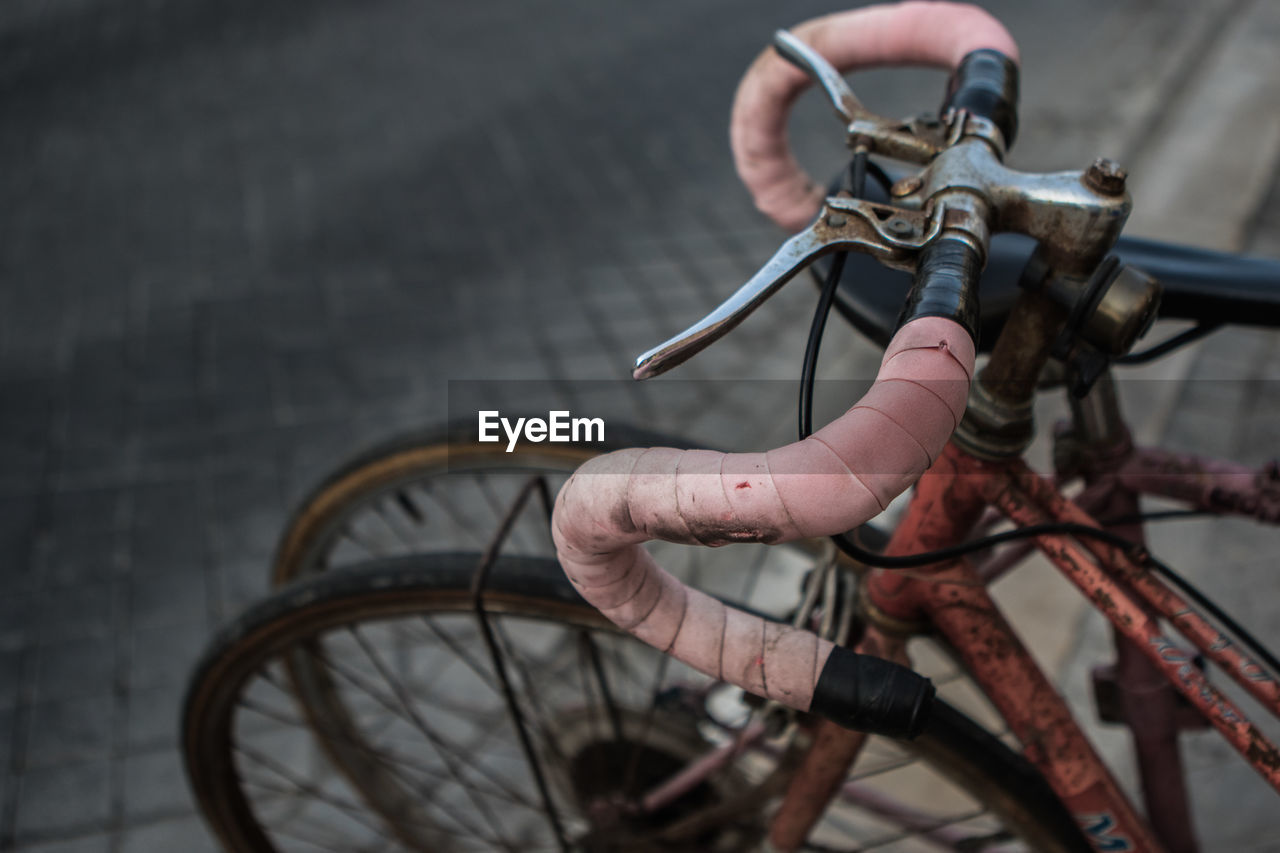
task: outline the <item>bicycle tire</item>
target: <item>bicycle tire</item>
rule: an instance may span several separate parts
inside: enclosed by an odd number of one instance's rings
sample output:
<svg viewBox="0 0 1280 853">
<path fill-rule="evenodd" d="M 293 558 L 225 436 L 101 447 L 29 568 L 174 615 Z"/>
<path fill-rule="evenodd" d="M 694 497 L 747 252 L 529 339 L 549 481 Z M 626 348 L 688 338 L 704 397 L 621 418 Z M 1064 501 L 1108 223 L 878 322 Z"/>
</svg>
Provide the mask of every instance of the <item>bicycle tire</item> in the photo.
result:
<svg viewBox="0 0 1280 853">
<path fill-rule="evenodd" d="M 314 654 L 331 632 L 367 633 L 394 618 L 422 618 L 424 613 L 470 621 L 470 584 L 478 556 L 472 554 L 432 554 L 379 562 L 356 570 L 325 573 L 279 592 L 249 610 L 215 638 L 193 674 L 184 703 L 183 750 L 192 789 L 210 827 L 229 851 L 273 851 L 285 848 L 264 829 L 263 804 L 254 804 L 245 789 L 252 774 L 242 765 L 246 749 L 232 740 L 237 732 L 254 733 L 253 719 L 239 719 L 238 713 L 262 713 L 245 702 L 253 679 L 280 665 L 282 654 Z M 1001 840 L 1005 831 L 1013 832 L 1036 850 L 1082 850 L 1084 842 L 1069 815 L 1028 762 L 983 728 L 944 704 L 931 729 L 912 746 L 918 756 L 1000 819 L 1000 829 L 985 837 Z M 552 560 L 506 556 L 495 565 L 485 590 L 485 612 L 500 620 L 535 620 L 539 630 L 599 631 L 599 641 L 622 645 L 627 653 L 659 654 L 619 633 L 577 595 Z M 404 825 L 389 831 L 384 824 L 387 802 L 375 810 L 358 794 L 346 806 L 366 817 L 373 812 L 382 834 L 409 849 L 439 849 L 440 835 L 414 836 Z M 702 790 L 702 808 L 712 809 L 720 797 L 755 796 L 761 779 L 734 765 L 720 787 Z M 762 805 L 742 813 L 745 823 L 730 825 L 745 840 L 761 831 Z M 562 767 L 547 774 L 561 781 L 552 788 L 562 809 L 576 790 L 562 781 L 573 776 Z M 670 755 L 671 747 L 648 742 L 650 728 L 641 739 L 646 762 L 650 753 L 687 762 L 695 755 Z M 296 729 L 340 734 L 308 720 L 295 722 Z M 560 670 L 550 667 L 540 671 L 539 690 L 552 695 L 544 682 Z M 318 826 L 305 803 L 296 812 L 311 830 Z M 625 670 L 620 657 L 609 671 L 616 680 Z M 538 720 L 539 733 L 556 730 L 546 718 Z M 712 849 L 704 835 L 690 849 Z M 315 773 L 315 747 L 312 743 L 307 759 Z M 315 781 L 311 800 L 325 790 Z M 330 778 L 346 782 L 349 769 Z M 576 757 L 600 744 L 589 742 Z M 518 849 L 534 849 L 535 845 L 522 841 Z M 401 737 L 386 735 L 400 749 Z"/>
<path fill-rule="evenodd" d="M 562 479 L 594 455 L 634 446 L 691 447 L 686 441 L 612 422 L 602 443 L 522 444 L 509 454 L 504 443 L 478 443 L 472 421 L 414 432 L 389 439 L 352 458 L 313 487 L 292 512 L 278 541 L 270 573 L 271 585 L 279 588 L 294 580 L 350 562 L 398 556 L 415 551 L 448 549 L 451 534 L 467 520 L 453 517 L 452 531 L 422 529 L 412 532 L 411 542 L 367 541 L 342 554 L 344 533 L 350 535 L 363 513 L 388 513 L 398 517 L 397 526 L 415 523 L 405 490 L 414 487 L 430 488 L 432 483 L 453 475 L 448 484 L 456 489 L 466 474 L 511 472 L 526 477 L 538 472 Z M 484 528 L 465 545 L 478 550 L 484 545 L 477 539 L 492 530 Z M 548 541 L 542 553 L 551 554 Z M 493 515 L 500 511 L 489 507 L 488 514 Z M 394 499 L 379 503 L 380 496 Z"/>
</svg>

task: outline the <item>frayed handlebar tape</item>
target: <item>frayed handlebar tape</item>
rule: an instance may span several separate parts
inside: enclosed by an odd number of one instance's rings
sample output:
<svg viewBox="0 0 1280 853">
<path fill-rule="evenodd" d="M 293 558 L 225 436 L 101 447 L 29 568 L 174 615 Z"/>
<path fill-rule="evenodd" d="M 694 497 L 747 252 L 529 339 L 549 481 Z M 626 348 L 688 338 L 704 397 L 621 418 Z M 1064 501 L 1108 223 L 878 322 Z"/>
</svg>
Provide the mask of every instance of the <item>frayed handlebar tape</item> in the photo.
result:
<svg viewBox="0 0 1280 853">
<path fill-rule="evenodd" d="M 849 531 L 879 513 L 931 465 L 962 417 L 976 357 L 972 340 L 965 328 L 943 317 L 926 317 L 904 324 L 887 347 L 875 384 L 850 410 L 807 439 L 764 453 L 735 454 L 666 448 L 629 448 L 592 459 L 579 468 L 559 493 L 551 526 L 561 565 L 579 593 L 619 627 L 707 675 L 792 707 L 888 734 L 912 733 L 917 727 L 931 691 L 927 681 L 901 667 L 902 696 L 888 697 L 871 684 L 895 665 L 879 662 L 849 685 L 844 683 L 860 657 L 843 648 L 833 662 L 833 644 L 810 633 L 745 613 L 685 585 L 660 568 L 640 543 L 654 539 L 711 546 L 740 542 L 777 543 Z M 846 707 L 850 698 L 891 710 L 879 721 L 863 707 Z"/>
</svg>

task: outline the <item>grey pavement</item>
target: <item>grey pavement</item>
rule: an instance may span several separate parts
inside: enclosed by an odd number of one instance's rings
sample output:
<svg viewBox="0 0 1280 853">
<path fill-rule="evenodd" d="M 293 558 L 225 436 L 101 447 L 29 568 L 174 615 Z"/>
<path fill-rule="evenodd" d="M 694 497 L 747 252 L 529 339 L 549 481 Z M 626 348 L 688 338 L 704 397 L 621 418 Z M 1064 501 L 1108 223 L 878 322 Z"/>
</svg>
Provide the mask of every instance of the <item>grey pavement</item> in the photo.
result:
<svg viewBox="0 0 1280 853">
<path fill-rule="evenodd" d="M 623 378 L 630 358 L 702 314 L 771 254 L 782 236 L 752 211 L 729 165 L 725 126 L 735 80 L 774 29 L 835 8 L 828 3 L 752 0 L 607 4 L 576 0 L 459 4 L 201 0 L 7 0 L 0 16 L 0 516 L 0 851 L 212 850 L 181 779 L 176 738 L 177 703 L 192 664 L 213 629 L 267 591 L 268 559 L 289 507 L 318 479 L 359 448 L 403 430 L 444 420 L 449 379 Z M 1280 256 L 1280 191 L 1277 187 L 1280 16 L 1267 0 L 1032 3 L 988 2 L 1024 47 L 1023 128 L 1012 162 L 1025 168 L 1077 168 L 1106 153 L 1132 167 L 1138 232 Z M 1136 413 L 1151 438 L 1258 462 L 1277 453 L 1277 335 L 1253 332 L 1217 336 L 1162 375 L 1167 407 Z M 1274 538 L 1232 525 L 1166 533 L 1172 561 L 1232 580 L 1215 593 L 1253 629 L 1275 626 Z M 1276 849 L 1276 802 L 1235 759 L 1196 737 L 1197 818 L 1209 849 Z M 688 377 L 794 378 L 813 292 L 798 283 L 688 367 Z M 1079 673 L 1106 655 L 1103 630 L 1042 576 L 1012 602 L 1057 616 L 1046 659 L 1070 697 L 1081 697 Z M 724 417 L 655 410 L 638 390 L 619 403 L 619 416 L 718 443 L 728 428 L 744 443 L 788 436 L 793 415 L 735 402 Z M 905 116 L 937 105 L 942 75 L 878 71 L 853 81 L 873 109 Z M 792 129 L 801 160 L 822 175 L 842 165 L 841 135 L 820 101 L 803 101 Z M 877 353 L 849 332 L 829 332 L 824 374 L 865 376 Z M 1127 774 L 1114 734 L 1097 734 Z"/>
</svg>

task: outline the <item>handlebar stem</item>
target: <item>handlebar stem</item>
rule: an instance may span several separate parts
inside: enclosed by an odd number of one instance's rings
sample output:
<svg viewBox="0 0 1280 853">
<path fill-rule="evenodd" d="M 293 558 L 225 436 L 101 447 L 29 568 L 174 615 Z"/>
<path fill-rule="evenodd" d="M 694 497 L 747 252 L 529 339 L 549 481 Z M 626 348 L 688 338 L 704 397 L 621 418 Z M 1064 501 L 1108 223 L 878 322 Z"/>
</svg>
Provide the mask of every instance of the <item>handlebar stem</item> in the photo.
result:
<svg viewBox="0 0 1280 853">
<path fill-rule="evenodd" d="M 968 138 L 942 151 L 923 172 L 918 189 L 894 201 L 904 206 L 922 206 L 946 193 L 948 199 L 956 198 L 955 191 L 964 190 L 986 201 L 994 213 L 990 230 L 1019 232 L 1038 240 L 1045 249 L 1047 264 L 1065 273 L 1087 277 L 1115 243 L 1131 209 L 1131 197 L 1122 189 L 1118 194 L 1096 190 L 1084 171 L 1069 171 L 1041 174 L 1024 173 L 1006 167 L 984 138 Z"/>
<path fill-rule="evenodd" d="M 986 460 L 998 460 L 1020 456 L 1034 438 L 1033 403 L 1036 388 L 1065 313 L 1063 309 L 1041 290 L 1022 289 L 987 363 L 978 375 L 971 392 L 966 412 L 953 436 L 953 441 L 967 452 Z"/>
</svg>

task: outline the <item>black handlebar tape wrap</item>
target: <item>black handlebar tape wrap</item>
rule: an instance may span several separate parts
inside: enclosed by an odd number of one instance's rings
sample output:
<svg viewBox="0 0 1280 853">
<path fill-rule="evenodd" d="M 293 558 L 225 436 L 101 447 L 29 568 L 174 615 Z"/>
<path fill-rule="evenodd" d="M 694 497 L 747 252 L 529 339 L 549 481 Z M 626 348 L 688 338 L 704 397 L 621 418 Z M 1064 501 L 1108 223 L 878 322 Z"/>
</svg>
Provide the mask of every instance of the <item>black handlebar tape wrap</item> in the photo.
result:
<svg viewBox="0 0 1280 853">
<path fill-rule="evenodd" d="M 906 667 L 877 657 L 859 654 L 847 648 L 836 646 L 828 658 L 815 685 L 810 711 L 848 729 L 899 738 L 913 739 L 925 728 L 934 699 L 935 689 L 930 680 Z"/>
<path fill-rule="evenodd" d="M 941 237 L 926 245 L 921 252 L 912 286 L 899 318 L 898 329 L 913 319 L 931 316 L 939 316 L 954 320 L 966 329 L 977 347 L 980 316 L 978 290 L 981 272 L 981 262 L 978 253 L 968 242 L 952 237 Z"/>
<path fill-rule="evenodd" d="M 941 109 L 942 115 L 952 108 L 963 109 L 992 121 L 1003 134 L 1006 148 L 1012 147 L 1018 126 L 1017 106 L 1019 95 L 1019 69 L 1014 61 L 996 49 L 984 48 L 967 53 L 949 78 L 946 96 Z"/>
</svg>

